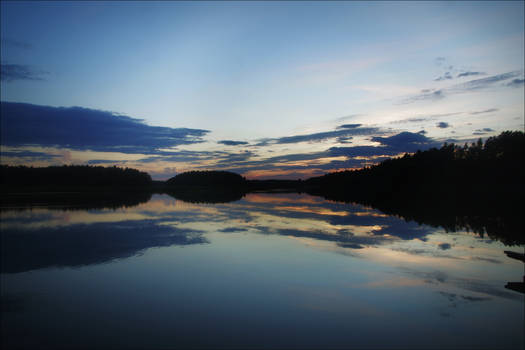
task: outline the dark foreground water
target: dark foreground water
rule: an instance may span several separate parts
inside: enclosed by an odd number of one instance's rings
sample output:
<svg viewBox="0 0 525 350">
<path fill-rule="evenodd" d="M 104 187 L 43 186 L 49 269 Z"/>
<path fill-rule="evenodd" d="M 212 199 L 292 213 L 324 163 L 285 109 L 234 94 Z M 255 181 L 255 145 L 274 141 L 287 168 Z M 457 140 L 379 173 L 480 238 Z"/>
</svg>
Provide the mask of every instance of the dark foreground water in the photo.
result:
<svg viewBox="0 0 525 350">
<path fill-rule="evenodd" d="M 2 262 L 1 269 L 1 341 L 3 347 L 99 347 L 134 348 L 219 347 L 300 348 L 524 348 L 524 295 L 505 287 L 508 282 L 522 282 L 525 264 L 505 255 L 504 250 L 523 252 L 523 246 L 510 247 L 474 233 L 462 232 L 448 233 L 441 229 L 402 220 L 363 206 L 329 202 L 317 197 L 295 194 L 250 194 L 241 200 L 223 204 L 189 204 L 165 195 L 154 195 L 150 201 L 132 207 L 113 209 L 93 209 L 40 207 L 3 209 L 1 213 Z"/>
</svg>

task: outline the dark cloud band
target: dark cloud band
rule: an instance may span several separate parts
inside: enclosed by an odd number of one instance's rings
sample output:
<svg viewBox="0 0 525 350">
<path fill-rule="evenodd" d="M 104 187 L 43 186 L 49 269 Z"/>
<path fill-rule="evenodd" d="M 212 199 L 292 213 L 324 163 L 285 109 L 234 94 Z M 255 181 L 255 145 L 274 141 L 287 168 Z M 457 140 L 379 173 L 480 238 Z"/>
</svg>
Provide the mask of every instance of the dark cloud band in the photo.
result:
<svg viewBox="0 0 525 350">
<path fill-rule="evenodd" d="M 140 120 L 104 111 L 75 107 L 71 108 L 43 106 L 20 103 L 1 102 L 1 144 L 8 146 L 24 146 L 33 145 L 53 147 L 62 147 L 80 150 L 88 150 L 108 152 L 155 154 L 164 154 L 159 149 L 202 142 L 202 137 L 210 131 L 198 129 L 160 127 L 150 126 Z"/>
</svg>

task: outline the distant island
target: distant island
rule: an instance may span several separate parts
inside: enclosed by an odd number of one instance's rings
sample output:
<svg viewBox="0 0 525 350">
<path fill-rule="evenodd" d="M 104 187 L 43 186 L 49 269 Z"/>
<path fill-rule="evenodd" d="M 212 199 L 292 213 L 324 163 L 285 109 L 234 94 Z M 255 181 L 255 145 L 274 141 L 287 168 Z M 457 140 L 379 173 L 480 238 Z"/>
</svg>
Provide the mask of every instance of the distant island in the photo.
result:
<svg viewBox="0 0 525 350">
<path fill-rule="evenodd" d="M 477 232 L 503 232 L 507 243 L 524 242 L 523 234 L 524 222 L 525 136 L 522 131 L 507 131 L 486 140 L 461 146 L 445 143 L 440 149 L 434 148 L 386 160 L 376 165 L 360 169 L 336 172 L 304 180 L 248 180 L 238 174 L 226 171 L 193 171 L 179 174 L 164 182 L 152 180 L 150 175 L 135 169 L 114 167 L 90 166 L 55 166 L 44 168 L 1 165 L 0 170 L 0 191 L 4 202 L 15 201 L 33 201 L 35 193 L 62 193 L 89 194 L 94 200 L 97 196 L 111 202 L 112 193 L 117 193 L 120 198 L 126 193 L 128 203 L 142 202 L 154 193 L 166 193 L 176 198 L 191 202 L 227 202 L 237 200 L 251 192 L 303 192 L 324 197 L 330 200 L 359 203 L 371 206 L 389 214 L 400 215 L 406 219 L 437 226 L 453 231 L 461 227 Z M 132 200 L 133 192 L 142 194 Z M 508 220 L 497 220 L 504 215 Z"/>
</svg>

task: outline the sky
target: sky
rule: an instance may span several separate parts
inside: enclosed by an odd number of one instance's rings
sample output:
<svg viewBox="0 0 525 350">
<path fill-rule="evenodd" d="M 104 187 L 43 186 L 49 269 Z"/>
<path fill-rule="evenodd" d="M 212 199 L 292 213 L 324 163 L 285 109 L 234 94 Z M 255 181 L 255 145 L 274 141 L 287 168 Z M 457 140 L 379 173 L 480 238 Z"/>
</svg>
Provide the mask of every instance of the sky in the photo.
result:
<svg viewBox="0 0 525 350">
<path fill-rule="evenodd" d="M 156 179 L 165 179 L 189 170 L 230 170 L 251 178 L 306 178 L 340 170 L 360 168 L 403 153 L 437 147 L 446 142 L 465 143 L 494 136 L 505 130 L 524 130 L 524 2 L 340 2 L 138 2 L 66 2 L 35 2 L 1 1 L 1 71 L 1 164 L 40 166 L 74 164 L 133 167 L 148 172 Z"/>
</svg>

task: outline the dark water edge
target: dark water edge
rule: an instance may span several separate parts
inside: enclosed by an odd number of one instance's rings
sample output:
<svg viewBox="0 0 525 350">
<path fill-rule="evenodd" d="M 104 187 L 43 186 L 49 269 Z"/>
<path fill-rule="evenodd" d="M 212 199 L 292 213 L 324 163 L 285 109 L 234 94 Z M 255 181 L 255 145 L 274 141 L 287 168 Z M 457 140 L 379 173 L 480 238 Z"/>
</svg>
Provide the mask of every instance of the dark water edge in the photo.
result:
<svg viewBox="0 0 525 350">
<path fill-rule="evenodd" d="M 124 187 L 90 188 L 72 188 L 48 187 L 12 189 L 1 193 L 0 210 L 25 210 L 42 206 L 65 210 L 112 209 L 132 207 L 149 201 L 153 194 L 167 194 L 175 199 L 190 203 L 226 203 L 240 200 L 249 193 L 305 193 L 332 201 L 353 204 L 360 204 L 403 219 L 408 222 L 414 222 L 435 227 L 441 227 L 450 233 L 464 230 L 478 234 L 482 237 L 487 234 L 491 239 L 500 241 L 509 246 L 525 245 L 525 201 L 519 190 L 490 196 L 482 193 L 449 193 L 442 191 L 440 196 L 421 193 L 416 194 L 368 195 L 361 192 L 336 191 L 320 188 L 300 186 L 294 181 L 278 182 L 259 182 L 248 187 L 208 187 L 202 186 L 170 187 L 159 184 L 137 188 Z"/>
</svg>

